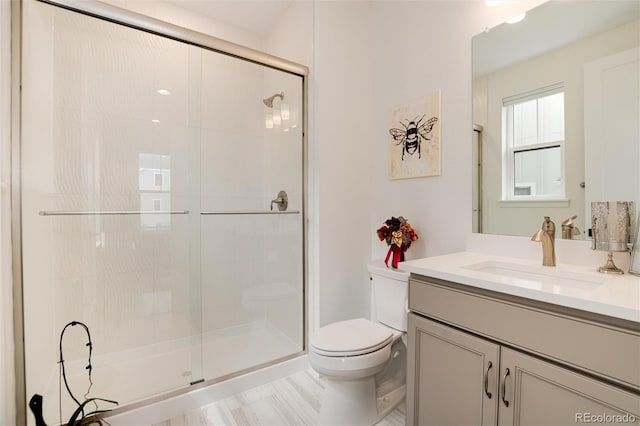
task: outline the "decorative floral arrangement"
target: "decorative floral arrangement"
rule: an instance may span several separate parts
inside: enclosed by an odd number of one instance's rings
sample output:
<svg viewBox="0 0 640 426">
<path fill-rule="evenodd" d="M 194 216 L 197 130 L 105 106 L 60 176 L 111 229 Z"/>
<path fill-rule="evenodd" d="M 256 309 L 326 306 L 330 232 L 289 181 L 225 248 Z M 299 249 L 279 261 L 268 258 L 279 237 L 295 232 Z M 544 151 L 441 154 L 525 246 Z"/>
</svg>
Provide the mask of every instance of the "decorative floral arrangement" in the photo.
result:
<svg viewBox="0 0 640 426">
<path fill-rule="evenodd" d="M 378 237 L 381 241 L 385 240 L 389 248 L 385 259 L 385 263 L 388 267 L 389 258 L 393 255 L 392 260 L 392 267 L 397 268 L 399 262 L 404 261 L 404 252 L 410 247 L 412 242 L 418 240 L 418 235 L 405 218 L 400 217 L 392 217 L 384 222 L 385 224 L 376 231 Z"/>
</svg>

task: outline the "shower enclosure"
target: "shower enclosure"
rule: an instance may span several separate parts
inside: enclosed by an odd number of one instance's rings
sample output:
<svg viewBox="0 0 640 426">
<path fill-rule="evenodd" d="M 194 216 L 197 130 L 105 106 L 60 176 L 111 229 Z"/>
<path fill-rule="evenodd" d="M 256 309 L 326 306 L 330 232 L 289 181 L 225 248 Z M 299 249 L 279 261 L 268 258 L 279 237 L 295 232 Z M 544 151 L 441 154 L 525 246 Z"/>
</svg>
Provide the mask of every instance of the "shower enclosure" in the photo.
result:
<svg viewBox="0 0 640 426">
<path fill-rule="evenodd" d="M 118 9 L 107 7 L 109 21 L 53 5 L 30 0 L 23 3 L 22 20 L 21 202 L 24 359 L 26 399 L 37 393 L 44 396 L 44 417 L 51 422 L 66 421 L 76 406 L 59 380 L 59 361 L 64 358 L 67 380 L 76 397 L 98 397 L 116 400 L 122 405 L 224 378 L 295 356 L 304 350 L 304 180 L 304 113 L 306 68 L 255 52 L 232 46 L 233 52 L 220 52 L 206 36 L 148 20 L 141 23 L 139 15 L 123 14 L 124 25 L 114 21 Z M 62 346 L 59 333 L 70 321 L 81 321 L 91 330 L 92 347 L 87 347 L 87 336 L 78 326 L 67 329 Z M 92 369 L 87 368 L 90 348 Z"/>
</svg>

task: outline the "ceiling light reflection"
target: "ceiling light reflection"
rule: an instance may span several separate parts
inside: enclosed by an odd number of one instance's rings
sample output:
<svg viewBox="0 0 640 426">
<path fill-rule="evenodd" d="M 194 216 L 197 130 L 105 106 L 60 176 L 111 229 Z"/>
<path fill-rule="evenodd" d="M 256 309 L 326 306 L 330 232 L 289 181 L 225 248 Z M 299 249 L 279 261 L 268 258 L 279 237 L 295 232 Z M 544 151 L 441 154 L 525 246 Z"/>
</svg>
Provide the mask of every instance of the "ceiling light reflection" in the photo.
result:
<svg viewBox="0 0 640 426">
<path fill-rule="evenodd" d="M 522 13 L 506 21 L 507 23 L 512 24 L 518 23 L 524 19 L 526 15 L 526 13 Z"/>
</svg>

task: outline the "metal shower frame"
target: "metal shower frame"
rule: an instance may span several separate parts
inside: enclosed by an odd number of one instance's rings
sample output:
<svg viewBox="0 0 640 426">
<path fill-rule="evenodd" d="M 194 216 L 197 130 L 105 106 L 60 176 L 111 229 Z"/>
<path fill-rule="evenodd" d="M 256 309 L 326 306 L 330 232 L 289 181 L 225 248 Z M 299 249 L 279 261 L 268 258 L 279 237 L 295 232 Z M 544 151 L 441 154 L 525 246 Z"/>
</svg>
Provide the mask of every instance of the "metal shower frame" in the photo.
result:
<svg viewBox="0 0 640 426">
<path fill-rule="evenodd" d="M 307 353 L 308 343 L 309 281 L 308 240 L 307 212 L 308 206 L 307 194 L 308 176 L 308 67 L 282 58 L 140 14 L 93 0 L 36 0 L 41 2 L 156 35 L 164 37 L 277 70 L 302 77 L 302 150 L 303 180 L 302 185 L 303 207 L 302 211 L 303 289 L 303 314 L 302 323 L 304 338 L 302 351 L 261 365 L 195 384 L 113 410 L 111 414 L 117 414 L 170 398 L 266 367 L 296 358 Z M 13 0 L 11 6 L 11 182 L 12 249 L 14 325 L 14 348 L 16 408 L 16 424 L 27 424 L 26 398 L 26 370 L 24 352 L 24 325 L 22 257 L 21 183 L 21 118 L 22 0 Z"/>
</svg>

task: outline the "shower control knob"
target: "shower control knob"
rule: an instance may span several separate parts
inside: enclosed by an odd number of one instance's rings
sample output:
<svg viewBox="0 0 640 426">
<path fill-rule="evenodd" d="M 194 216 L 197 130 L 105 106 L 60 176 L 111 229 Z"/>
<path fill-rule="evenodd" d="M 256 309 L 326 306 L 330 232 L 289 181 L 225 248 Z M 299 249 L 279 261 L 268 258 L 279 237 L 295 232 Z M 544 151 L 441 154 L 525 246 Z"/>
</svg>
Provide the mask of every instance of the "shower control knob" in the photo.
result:
<svg viewBox="0 0 640 426">
<path fill-rule="evenodd" d="M 288 206 L 288 197 L 286 192 L 282 190 L 278 193 L 277 198 L 271 201 L 271 205 L 270 208 L 273 212 L 273 206 L 275 203 L 278 207 L 278 211 L 286 211 L 286 210 Z"/>
</svg>

